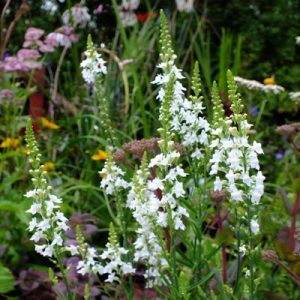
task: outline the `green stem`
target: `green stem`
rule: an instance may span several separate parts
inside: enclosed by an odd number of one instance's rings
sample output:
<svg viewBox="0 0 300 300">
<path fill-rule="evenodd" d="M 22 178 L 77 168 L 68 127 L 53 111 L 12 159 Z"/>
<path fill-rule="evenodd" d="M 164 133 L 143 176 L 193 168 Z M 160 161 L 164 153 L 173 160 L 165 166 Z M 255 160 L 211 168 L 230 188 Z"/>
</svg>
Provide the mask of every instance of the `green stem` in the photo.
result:
<svg viewBox="0 0 300 300">
<path fill-rule="evenodd" d="M 235 296 L 238 291 L 239 285 L 240 270 L 241 268 L 240 264 L 241 262 L 240 249 L 240 224 L 238 220 L 238 214 L 236 206 L 234 209 L 235 213 L 235 217 L 237 228 L 236 235 L 237 233 L 237 270 L 235 283 L 234 288 L 234 294 Z"/>
<path fill-rule="evenodd" d="M 69 300 L 73 300 L 72 294 L 67 278 L 66 272 L 64 266 L 63 267 L 61 256 L 59 252 L 58 251 L 54 252 L 56 253 L 57 263 L 62 275 L 64 283 L 66 287 L 67 295 L 67 299 Z"/>
<path fill-rule="evenodd" d="M 259 113 L 256 120 L 255 125 L 256 130 L 258 127 L 263 114 L 266 104 L 268 100 L 268 98 L 265 98 L 262 103 L 259 110 Z"/>
<path fill-rule="evenodd" d="M 177 264 L 176 259 L 175 242 L 175 238 L 174 225 L 173 223 L 171 214 L 169 213 L 169 221 L 170 227 L 169 225 L 170 241 L 170 257 L 172 277 L 172 289 L 171 287 L 172 294 L 172 298 L 175 300 L 179 299 L 178 296 L 178 284 L 177 275 L 176 264 Z"/>
<path fill-rule="evenodd" d="M 249 260 L 250 278 L 250 285 L 249 283 L 250 291 L 250 300 L 254 300 L 254 279 L 253 260 L 253 237 L 251 227 L 251 220 L 250 201 L 248 201 L 247 206 L 247 220 L 248 224 L 249 240 Z"/>
</svg>

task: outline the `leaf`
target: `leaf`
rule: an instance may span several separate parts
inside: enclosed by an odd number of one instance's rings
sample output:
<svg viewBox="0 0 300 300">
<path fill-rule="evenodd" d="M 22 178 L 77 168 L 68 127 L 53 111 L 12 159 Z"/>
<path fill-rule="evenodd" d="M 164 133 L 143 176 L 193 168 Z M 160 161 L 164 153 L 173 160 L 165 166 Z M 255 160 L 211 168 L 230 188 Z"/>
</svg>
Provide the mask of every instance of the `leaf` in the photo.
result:
<svg viewBox="0 0 300 300">
<path fill-rule="evenodd" d="M 7 268 L 0 264 L 0 294 L 7 293 L 13 290 L 14 290 L 15 281 L 14 277 L 8 268 Z"/>
</svg>

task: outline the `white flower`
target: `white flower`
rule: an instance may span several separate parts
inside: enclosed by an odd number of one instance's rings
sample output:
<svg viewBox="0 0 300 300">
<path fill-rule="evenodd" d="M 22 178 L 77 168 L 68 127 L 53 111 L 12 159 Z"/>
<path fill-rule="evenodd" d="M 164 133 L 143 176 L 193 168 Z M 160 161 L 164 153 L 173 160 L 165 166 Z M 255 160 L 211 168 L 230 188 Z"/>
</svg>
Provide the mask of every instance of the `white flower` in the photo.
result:
<svg viewBox="0 0 300 300">
<path fill-rule="evenodd" d="M 268 93 L 270 92 L 274 94 L 278 94 L 284 91 L 285 89 L 281 86 L 273 84 L 271 84 L 265 85 L 259 82 L 254 80 L 250 80 L 237 76 L 235 76 L 234 79 L 238 84 L 245 87 L 250 90 L 255 90 L 260 91 L 264 93 Z"/>
<path fill-rule="evenodd" d="M 140 0 L 122 0 L 122 8 L 125 10 L 134 10 L 138 8 L 140 4 Z"/>
<path fill-rule="evenodd" d="M 32 236 L 30 239 L 31 240 L 35 241 L 33 242 L 38 242 L 43 236 L 44 238 L 44 235 L 42 231 L 36 231 Z"/>
<path fill-rule="evenodd" d="M 63 242 L 63 240 L 61 236 L 61 235 L 56 232 L 54 234 L 54 238 L 52 242 L 53 247 L 55 245 L 62 246 Z"/>
<path fill-rule="evenodd" d="M 260 229 L 259 224 L 257 220 L 258 219 L 252 219 L 250 225 L 252 233 L 256 235 L 257 234 L 258 234 Z"/>
<path fill-rule="evenodd" d="M 56 13 L 58 9 L 58 5 L 57 5 L 56 1 L 52 0 L 43 0 L 42 2 L 41 9 L 48 13 L 52 16 Z"/>
<path fill-rule="evenodd" d="M 222 186 L 223 186 L 222 182 L 219 177 L 220 176 L 217 176 L 214 182 L 214 191 L 220 191 L 222 190 Z"/>
<path fill-rule="evenodd" d="M 68 36 L 62 33 L 58 32 L 53 32 L 49 34 L 48 34 L 46 39 L 49 40 L 53 40 L 60 46 L 61 46 L 65 47 L 70 48 L 72 44 L 72 42 Z"/>
<path fill-rule="evenodd" d="M 56 195 L 49 194 L 49 198 L 52 202 L 60 204 L 61 202 L 62 204 L 62 199 L 57 197 Z"/>
<path fill-rule="evenodd" d="M 185 195 L 185 190 L 184 190 L 182 182 L 176 181 L 175 182 L 173 186 L 172 193 L 178 198 L 179 198 Z"/>
<path fill-rule="evenodd" d="M 46 231 L 46 230 L 51 228 L 50 221 L 50 219 L 41 219 L 43 220 L 39 222 L 37 226 L 38 229 L 42 231 Z"/>
<path fill-rule="evenodd" d="M 78 255 L 79 253 L 77 246 L 73 245 L 72 245 L 65 247 L 67 251 L 68 251 L 70 252 L 72 256 Z"/>
<path fill-rule="evenodd" d="M 27 210 L 27 212 L 32 214 L 33 215 L 34 215 L 41 212 L 41 204 L 39 203 L 33 203 L 30 208 L 31 209 Z"/>
<path fill-rule="evenodd" d="M 229 185 L 233 185 L 234 184 L 235 176 L 234 172 L 231 170 L 229 170 L 229 171 L 225 176 L 228 180 Z"/>
<path fill-rule="evenodd" d="M 162 180 L 161 180 L 158 178 L 154 178 L 153 180 L 149 181 L 148 186 L 149 189 L 154 191 L 158 189 L 163 190 L 164 188 L 164 186 Z"/>
<path fill-rule="evenodd" d="M 119 6 L 119 13 L 121 21 L 124 27 L 130 27 L 134 26 L 137 22 L 137 18 L 134 12 L 130 10 L 123 10 L 123 7 L 121 6 Z"/>
<path fill-rule="evenodd" d="M 87 264 L 86 265 L 84 261 L 79 261 L 76 268 L 77 269 L 77 273 L 81 274 L 83 276 L 86 274 L 90 272 L 90 270 Z"/>
<path fill-rule="evenodd" d="M 105 162 L 104 168 L 103 168 L 100 173 L 104 175 L 103 176 L 101 183 L 101 188 L 103 188 L 106 194 L 111 195 L 117 191 L 119 190 L 126 189 L 129 187 L 129 183 L 122 178 L 123 174 L 124 176 L 124 171 L 121 170 L 115 163 L 112 159 L 110 159 Z"/>
<path fill-rule="evenodd" d="M 244 256 L 245 255 L 247 250 L 245 245 L 241 245 L 239 248 L 239 251 L 242 256 Z"/>
<path fill-rule="evenodd" d="M 105 65 L 105 61 L 104 61 L 99 53 L 95 51 L 85 51 L 86 59 L 82 61 L 80 65 L 82 69 L 82 75 L 87 84 L 94 84 L 99 74 L 105 74 L 107 73 L 107 69 Z"/>
<path fill-rule="evenodd" d="M 127 250 L 122 247 L 117 246 L 110 243 L 106 243 L 106 249 L 100 256 L 101 259 L 105 260 L 102 267 L 98 269 L 101 276 L 103 274 L 108 274 L 108 279 L 105 281 L 112 282 L 109 280 L 114 280 L 112 281 L 118 280 L 117 274 L 122 275 L 133 273 L 135 272 L 135 270 L 131 264 L 131 263 L 126 262 L 123 260 L 123 256 L 128 253 L 128 250 Z"/>
<path fill-rule="evenodd" d="M 49 194 L 49 192 L 52 188 L 46 186 L 46 180 L 42 181 L 45 185 L 44 189 L 36 189 L 29 191 L 26 195 L 33 198 L 37 202 L 33 202 L 30 209 L 26 211 L 36 216 L 29 222 L 28 230 L 33 233 L 30 239 L 36 243 L 39 242 L 39 245 L 35 244 L 35 250 L 40 254 L 44 256 L 53 257 L 53 250 L 54 246 L 62 246 L 63 244 L 62 231 L 65 231 L 70 228 L 66 225 L 67 219 L 59 209 L 59 205 L 62 201 L 62 199 L 53 194 Z"/>
<path fill-rule="evenodd" d="M 193 10 L 193 8 L 194 0 L 176 0 L 177 8 L 179 11 L 183 11 L 189 13 Z"/>
<path fill-rule="evenodd" d="M 83 28 L 91 21 L 91 17 L 88 11 L 88 8 L 80 5 L 75 5 L 69 10 L 67 10 L 63 13 L 62 18 L 64 24 L 67 25 L 74 25 L 74 27 L 80 26 L 79 27 Z M 71 11 L 72 17 L 72 19 L 70 15 L 70 11 Z"/>
<path fill-rule="evenodd" d="M 35 217 L 30 221 L 28 230 L 31 231 L 33 231 L 36 227 L 38 223 L 37 224 L 37 220 Z"/>
<path fill-rule="evenodd" d="M 248 278 L 249 278 L 251 274 L 250 272 L 251 271 L 247 269 L 245 273 L 245 277 Z"/>
<path fill-rule="evenodd" d="M 268 84 L 270 85 L 264 85 L 264 87 L 263 91 L 267 93 L 270 92 L 272 92 L 274 94 L 278 94 L 284 91 L 285 89 L 281 86 L 273 84 Z"/>
<path fill-rule="evenodd" d="M 291 99 L 296 102 L 299 102 L 300 100 L 300 92 L 290 92 L 289 95 L 290 99 Z M 299 38 L 300 40 L 300 37 Z"/>
<path fill-rule="evenodd" d="M 39 189 L 34 189 L 32 190 L 27 192 L 24 196 L 28 198 L 32 198 L 39 194 L 40 192 L 41 194 L 41 190 Z"/>
</svg>

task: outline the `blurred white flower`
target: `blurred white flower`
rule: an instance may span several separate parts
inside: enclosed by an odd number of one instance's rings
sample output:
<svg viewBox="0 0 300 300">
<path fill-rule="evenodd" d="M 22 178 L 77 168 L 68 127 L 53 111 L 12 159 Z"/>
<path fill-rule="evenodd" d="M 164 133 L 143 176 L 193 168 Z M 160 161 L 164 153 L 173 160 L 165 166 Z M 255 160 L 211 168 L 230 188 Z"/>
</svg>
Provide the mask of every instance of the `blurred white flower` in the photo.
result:
<svg viewBox="0 0 300 300">
<path fill-rule="evenodd" d="M 193 10 L 194 6 L 194 0 L 176 0 L 177 8 L 179 11 L 184 12 L 190 13 Z"/>
<path fill-rule="evenodd" d="M 88 11 L 88 8 L 79 4 L 78 4 L 74 6 L 69 10 L 67 10 L 63 13 L 62 18 L 62 20 L 65 25 L 71 25 L 75 27 L 78 27 L 76 26 L 83 28 L 91 21 L 91 17 Z M 71 14 L 72 14 L 72 18 L 71 19 Z"/>
<path fill-rule="evenodd" d="M 258 221 L 256 219 L 252 219 L 250 225 L 252 233 L 256 235 L 257 234 L 258 234 L 260 229 Z"/>
<path fill-rule="evenodd" d="M 137 9 L 140 4 L 140 0 L 123 0 L 121 5 L 124 10 L 132 10 L 130 11 Z"/>
<path fill-rule="evenodd" d="M 137 18 L 134 12 L 130 11 L 120 10 L 119 14 L 123 25 L 125 27 L 129 27 L 134 26 L 137 22 Z"/>
<path fill-rule="evenodd" d="M 255 90 L 260 91 L 265 93 L 269 93 L 270 92 L 274 94 L 278 94 L 284 91 L 285 89 L 281 86 L 274 84 L 268 84 L 266 85 L 255 80 L 251 80 L 247 79 L 237 76 L 235 76 L 234 79 L 237 84 L 241 86 L 245 87 L 250 90 Z"/>
<path fill-rule="evenodd" d="M 58 9 L 58 5 L 57 5 L 56 1 L 52 0 L 43 0 L 41 5 L 41 9 L 48 13 L 52 16 L 56 13 Z"/>
</svg>

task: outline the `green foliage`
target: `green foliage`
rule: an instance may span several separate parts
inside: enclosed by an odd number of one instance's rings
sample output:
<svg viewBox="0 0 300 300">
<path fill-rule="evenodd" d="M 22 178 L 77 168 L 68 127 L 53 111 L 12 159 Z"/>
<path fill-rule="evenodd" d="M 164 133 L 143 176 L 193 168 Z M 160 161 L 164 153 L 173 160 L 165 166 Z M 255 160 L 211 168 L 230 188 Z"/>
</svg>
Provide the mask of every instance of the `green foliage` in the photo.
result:
<svg viewBox="0 0 300 300">
<path fill-rule="evenodd" d="M 56 271 L 51 262 L 47 263 L 34 253 L 26 229 L 29 219 L 27 212 L 29 201 L 23 197 L 29 185 L 28 164 L 26 160 L 23 133 L 29 106 L 28 97 L 35 91 L 43 93 L 49 106 L 45 108 L 46 117 L 61 126 L 57 131 L 44 128 L 39 119 L 34 120 L 34 125 L 40 125 L 40 130 L 34 134 L 29 120 L 27 124 L 27 140 L 30 146 L 29 158 L 36 169 L 41 164 L 40 160 L 54 162 L 55 169 L 42 174 L 65 199 L 63 208 L 69 216 L 76 212 L 89 212 L 96 217 L 100 229 L 95 237 L 88 240 L 100 247 L 104 246 L 108 230 L 115 240 L 122 224 L 115 213 L 106 209 L 108 205 L 113 211 L 118 204 L 124 211 L 128 231 L 127 242 L 132 243 L 132 221 L 126 210 L 124 200 L 106 198 L 99 187 L 100 178 L 98 172 L 102 169 L 104 162 L 90 159 L 97 150 L 113 146 L 113 151 L 129 141 L 156 136 L 159 125 L 159 106 L 155 97 L 155 88 L 150 83 L 157 74 L 154 67 L 159 56 L 156 45 L 159 40 L 163 63 L 175 58 L 175 51 L 187 78 L 191 72 L 191 85 L 187 90 L 187 96 L 194 102 L 205 101 L 207 118 L 213 120 L 213 128 L 225 127 L 233 111 L 236 124 L 247 118 L 255 125 L 252 130 L 253 138 L 262 142 L 265 154 L 261 160 L 262 170 L 267 179 L 266 191 L 260 210 L 261 235 L 253 241 L 260 255 L 262 249 L 276 249 L 280 256 L 295 272 L 299 272 L 299 261 L 286 246 L 292 206 L 299 189 L 298 171 L 299 167 L 299 134 L 291 139 L 283 138 L 274 131 L 278 125 L 298 121 L 300 104 L 289 97 L 289 92 L 299 90 L 299 56 L 295 38 L 299 33 L 300 19 L 297 1 L 251 1 L 247 3 L 239 0 L 228 1 L 221 6 L 216 2 L 196 2 L 195 10 L 190 14 L 172 10 L 176 4 L 161 0 L 153 9 L 151 1 L 143 1 L 141 11 L 153 12 L 163 7 L 168 19 L 161 10 L 160 17 L 151 18 L 128 29 L 122 23 L 118 3 L 114 1 L 104 1 L 104 11 L 96 20 L 96 28 L 77 29 L 83 38 L 91 31 L 95 44 L 88 35 L 87 48 L 91 51 L 100 51 L 107 62 L 109 76 L 97 80 L 92 93 L 83 86 L 79 66 L 80 58 L 86 48 L 86 39 L 82 38 L 68 50 L 61 69 L 58 87 L 61 102 L 48 101 L 53 83 L 52 77 L 63 49 L 42 58 L 47 63 L 46 74 L 47 87 L 39 87 L 31 80 L 33 74 L 1 74 L 0 90 L 7 89 L 13 91 L 13 106 L 1 101 L 0 127 L 1 143 L 8 137 L 21 137 L 19 146 L 15 148 L 1 148 L 0 159 L 0 216 L 2 221 L 0 230 L 1 258 L 7 267 L 0 265 L 0 293 L 20 292 L 9 269 L 18 274 L 22 269 L 39 264 L 46 268 L 51 267 L 48 277 L 57 283 Z M 212 188 L 212 182 L 201 183 L 206 173 L 205 165 L 195 164 L 188 170 L 196 174 L 195 179 L 183 182 L 190 195 L 184 201 L 193 221 L 186 233 L 177 235 L 174 248 L 177 255 L 176 277 L 178 292 L 183 299 L 232 299 L 249 296 L 241 292 L 244 287 L 247 292 L 245 273 L 241 272 L 239 289 L 235 290 L 232 280 L 223 285 L 221 277 L 221 247 L 226 244 L 228 264 L 234 278 L 236 270 L 236 250 L 232 248 L 237 238 L 230 230 L 237 227 L 235 218 L 230 215 L 226 220 L 231 228 L 220 232 L 216 223 L 216 205 L 204 191 Z M 256 299 L 271 297 L 299 298 L 299 291 L 284 271 L 264 262 L 258 257 L 255 261 L 255 268 L 260 275 Z M 62 3 L 56 16 L 41 14 L 40 3 L 31 0 L 31 12 L 17 23 L 7 50 L 15 54 L 22 45 L 27 21 L 33 26 L 43 28 L 48 33 L 61 25 L 60 16 L 66 8 Z M 285 87 L 285 92 L 277 95 L 237 88 L 234 77 L 241 74 L 246 78 L 262 82 L 265 77 L 275 76 L 275 82 Z M 170 140 L 170 105 L 174 91 L 172 77 L 167 86 L 161 111 L 163 127 L 159 132 L 164 140 Z M 129 177 L 140 160 L 125 151 L 126 160 L 121 162 Z M 11 10 L 5 22 L 5 29 L 10 25 L 19 4 L 12 1 Z M 84 254 L 87 246 L 79 226 L 77 236 Z M 90 298 L 90 285 L 86 285 L 84 289 L 85 299 Z M 184 156 L 181 161 L 184 166 L 195 163 Z M 148 159 L 140 167 L 147 177 L 154 175 L 145 171 Z M 102 51 L 94 47 L 104 41 L 106 45 Z M 94 10 L 94 1 L 87 1 L 90 11 Z M 224 206 L 221 214 L 226 216 L 228 207 Z M 285 196 L 277 192 L 279 188 L 285 189 Z M 193 190 L 193 180 L 197 183 L 197 191 Z M 111 223 L 117 228 L 109 229 Z M 36 138 L 40 146 L 37 150 Z M 148 157 L 153 157 L 150 150 Z M 252 113 L 255 107 L 257 114 Z"/>
<path fill-rule="evenodd" d="M 9 269 L 0 264 L 0 294 L 4 294 L 10 292 L 14 289 L 15 284 L 16 284 L 14 276 L 12 274 Z"/>
</svg>

